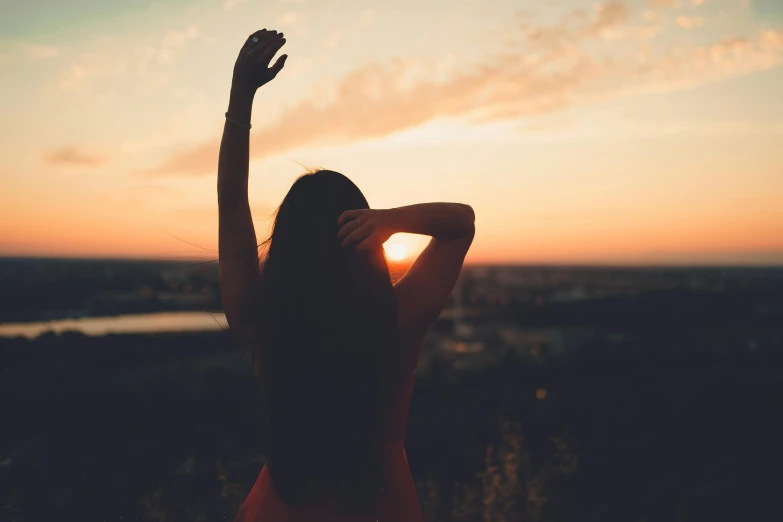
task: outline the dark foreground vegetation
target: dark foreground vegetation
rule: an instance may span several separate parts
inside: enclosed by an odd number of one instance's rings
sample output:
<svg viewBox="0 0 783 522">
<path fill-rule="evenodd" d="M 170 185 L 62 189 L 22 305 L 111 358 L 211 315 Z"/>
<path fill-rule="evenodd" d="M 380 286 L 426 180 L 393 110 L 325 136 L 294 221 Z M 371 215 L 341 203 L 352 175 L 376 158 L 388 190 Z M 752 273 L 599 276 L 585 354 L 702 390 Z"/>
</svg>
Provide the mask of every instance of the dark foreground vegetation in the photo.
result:
<svg viewBox="0 0 783 522">
<path fill-rule="evenodd" d="M 443 358 L 435 357 L 418 372 L 407 435 L 408 456 L 427 521 L 526 521 L 779 520 L 776 500 L 781 480 L 781 407 L 783 403 L 783 349 L 773 327 L 767 330 L 764 350 L 653 350 L 655 343 L 698 341 L 710 332 L 702 326 L 700 337 L 683 329 L 678 339 L 672 339 L 674 330 L 661 326 L 630 350 L 606 349 L 599 335 L 571 357 L 539 363 L 510 352 L 485 367 L 456 371 Z M 0 339 L 2 374 L 0 381 L 0 518 L 4 521 L 94 520 L 193 521 L 231 520 L 264 462 L 260 438 L 263 414 L 255 380 L 226 333 L 89 337 L 67 333 L 34 339 Z"/>
</svg>

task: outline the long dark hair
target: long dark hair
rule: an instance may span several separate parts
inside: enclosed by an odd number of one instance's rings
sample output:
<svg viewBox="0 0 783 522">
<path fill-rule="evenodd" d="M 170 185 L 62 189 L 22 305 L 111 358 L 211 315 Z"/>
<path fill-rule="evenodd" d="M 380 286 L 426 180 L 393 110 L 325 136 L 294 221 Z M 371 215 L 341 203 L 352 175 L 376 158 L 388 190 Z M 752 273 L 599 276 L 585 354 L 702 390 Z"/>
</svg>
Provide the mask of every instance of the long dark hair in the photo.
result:
<svg viewBox="0 0 783 522">
<path fill-rule="evenodd" d="M 277 210 L 272 235 L 265 241 L 260 260 L 262 273 L 261 288 L 256 297 L 258 345 L 252 347 L 251 360 L 262 389 L 268 414 L 266 434 L 267 463 L 274 488 L 288 505 L 295 507 L 326 501 L 339 512 L 367 512 L 377 491 L 384 486 L 381 469 L 381 443 L 398 348 L 397 307 L 388 265 L 381 246 L 366 254 L 343 248 L 337 238 L 339 216 L 345 210 L 370 208 L 359 188 L 343 174 L 328 170 L 313 170 L 297 178 Z"/>
</svg>

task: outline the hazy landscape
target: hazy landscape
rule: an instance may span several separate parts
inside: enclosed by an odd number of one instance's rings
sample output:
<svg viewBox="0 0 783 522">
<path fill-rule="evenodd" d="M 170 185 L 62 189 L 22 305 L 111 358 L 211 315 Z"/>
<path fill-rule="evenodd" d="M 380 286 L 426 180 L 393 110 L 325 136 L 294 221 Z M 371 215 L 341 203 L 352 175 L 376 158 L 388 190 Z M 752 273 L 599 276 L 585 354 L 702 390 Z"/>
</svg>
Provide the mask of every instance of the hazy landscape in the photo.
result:
<svg viewBox="0 0 783 522">
<path fill-rule="evenodd" d="M 466 266 L 446 312 L 429 333 L 418 371 L 405 444 L 427 521 L 468 520 L 516 520 L 770 520 L 779 479 L 781 429 L 777 417 L 783 392 L 783 268 L 661 268 L 490 266 Z M 255 380 L 228 333 L 217 328 L 202 331 L 91 336 L 76 331 L 0 338 L 2 419 L 0 474 L 3 520 L 231 520 L 265 460 L 260 442 L 263 414 Z M 220 314 L 215 264 L 6 259 L 0 261 L 3 324 L 116 314 L 185 311 Z"/>
<path fill-rule="evenodd" d="M 464 267 L 444 311 L 427 334 L 419 360 L 406 437 L 407 456 L 426 522 L 777 522 L 783 520 L 783 421 L 783 58 L 783 0 L 356 1 L 332 0 L 38 0 L 3 3 L 0 19 L 0 392 L 0 522 L 232 522 L 265 462 L 263 405 L 257 381 L 226 326 L 216 260 L 271 238 L 280 208 L 303 173 L 321 168 L 342 174 L 362 192 L 346 210 L 387 217 L 362 230 L 378 237 L 397 281 L 434 237 L 473 232 Z M 385 211 L 429 202 L 458 203 L 460 220 L 436 226 L 424 214 Z M 325 184 L 300 210 L 316 210 L 329 199 Z M 281 264 L 325 261 L 308 250 Z M 243 247 L 228 246 L 241 233 Z"/>
</svg>

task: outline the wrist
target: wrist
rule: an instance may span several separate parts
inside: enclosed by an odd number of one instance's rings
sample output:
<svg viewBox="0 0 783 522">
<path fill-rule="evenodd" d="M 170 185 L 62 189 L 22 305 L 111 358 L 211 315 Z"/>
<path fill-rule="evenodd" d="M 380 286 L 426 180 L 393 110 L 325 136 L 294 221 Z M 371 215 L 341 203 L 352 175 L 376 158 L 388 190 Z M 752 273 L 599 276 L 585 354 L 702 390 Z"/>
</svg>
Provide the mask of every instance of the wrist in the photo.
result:
<svg viewBox="0 0 783 522">
<path fill-rule="evenodd" d="M 249 99 L 253 99 L 257 90 L 249 86 L 244 82 L 233 80 L 232 81 L 230 89 L 230 94 L 231 98 Z"/>
<path fill-rule="evenodd" d="M 383 209 L 386 214 L 386 219 L 385 219 L 387 227 L 392 231 L 392 233 L 404 232 L 406 228 L 404 224 L 404 211 L 401 206 L 395 208 Z"/>
<path fill-rule="evenodd" d="M 232 87 L 230 95 L 228 108 L 229 114 L 233 117 L 249 116 L 252 110 L 255 92 L 244 88 L 238 88 Z"/>
</svg>

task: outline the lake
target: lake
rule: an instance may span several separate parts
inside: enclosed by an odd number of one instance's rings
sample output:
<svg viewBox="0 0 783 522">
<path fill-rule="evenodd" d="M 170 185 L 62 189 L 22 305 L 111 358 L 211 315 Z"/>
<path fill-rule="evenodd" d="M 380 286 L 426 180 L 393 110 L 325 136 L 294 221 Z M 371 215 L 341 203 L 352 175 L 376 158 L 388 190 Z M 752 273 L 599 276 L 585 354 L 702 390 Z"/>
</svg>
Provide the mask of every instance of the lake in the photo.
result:
<svg viewBox="0 0 783 522">
<path fill-rule="evenodd" d="M 49 331 L 60 333 L 66 331 L 73 331 L 93 336 L 100 336 L 113 333 L 147 333 L 193 331 L 210 331 L 228 327 L 224 314 L 220 312 L 161 312 L 163 313 L 140 314 L 103 317 L 91 317 L 23 323 L 0 323 L 0 337 L 12 337 L 23 336 L 31 339 Z M 481 311 L 468 309 L 462 312 L 463 317 L 470 317 L 481 315 Z M 452 309 L 444 309 L 440 317 L 445 320 L 454 316 Z"/>
<path fill-rule="evenodd" d="M 0 337 L 10 337 L 23 336 L 29 338 L 33 338 L 48 331 L 59 333 L 66 331 L 74 331 L 93 336 L 98 336 L 114 333 L 143 333 L 217 330 L 228 327 L 224 313 L 196 312 L 163 312 L 159 313 L 114 316 L 110 317 L 90 317 L 74 319 L 67 319 L 25 323 L 0 323 Z"/>
</svg>

